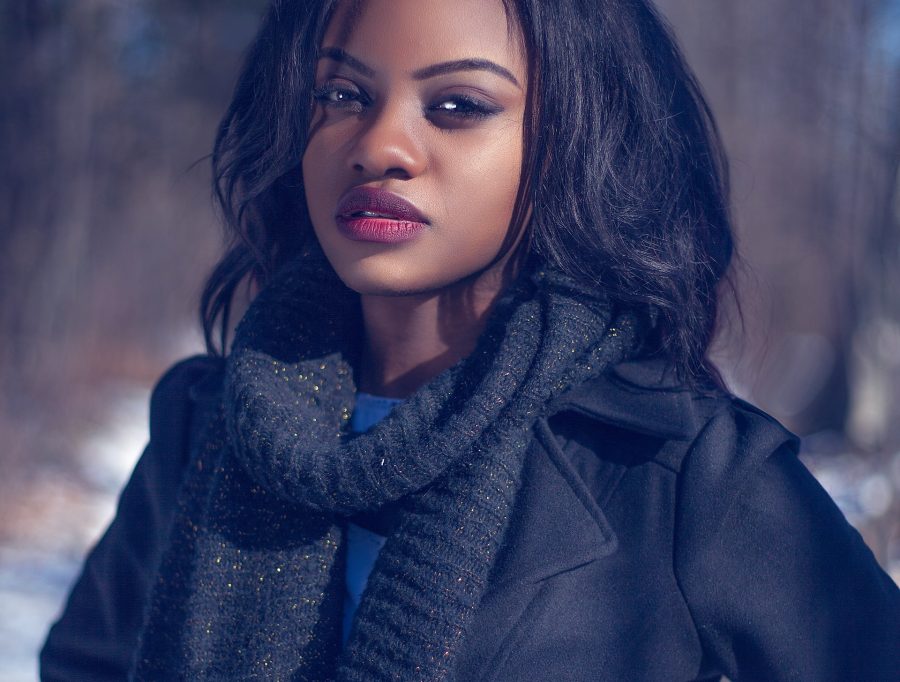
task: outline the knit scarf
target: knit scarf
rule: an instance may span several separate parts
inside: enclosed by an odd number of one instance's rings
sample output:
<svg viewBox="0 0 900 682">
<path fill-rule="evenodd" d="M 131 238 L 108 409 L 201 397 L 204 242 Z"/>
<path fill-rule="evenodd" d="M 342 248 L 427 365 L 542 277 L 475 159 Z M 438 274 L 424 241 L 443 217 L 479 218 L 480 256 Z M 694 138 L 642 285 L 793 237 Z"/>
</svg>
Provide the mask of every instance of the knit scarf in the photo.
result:
<svg viewBox="0 0 900 682">
<path fill-rule="evenodd" d="M 345 287 L 323 259 L 305 258 L 283 269 L 254 300 L 239 326 L 227 360 L 222 405 L 194 449 L 134 663 L 133 680 L 233 680 L 254 679 L 370 681 L 447 680 L 488 581 L 510 520 L 534 424 L 555 397 L 635 353 L 640 335 L 634 314 L 615 311 L 599 290 L 583 286 L 532 259 L 495 306 L 473 353 L 429 382 L 364 435 L 347 429 L 355 397 L 354 370 L 360 356 L 361 320 L 358 296 Z M 340 648 L 348 517 L 395 508 L 396 521 L 370 575 L 347 645 Z"/>
</svg>

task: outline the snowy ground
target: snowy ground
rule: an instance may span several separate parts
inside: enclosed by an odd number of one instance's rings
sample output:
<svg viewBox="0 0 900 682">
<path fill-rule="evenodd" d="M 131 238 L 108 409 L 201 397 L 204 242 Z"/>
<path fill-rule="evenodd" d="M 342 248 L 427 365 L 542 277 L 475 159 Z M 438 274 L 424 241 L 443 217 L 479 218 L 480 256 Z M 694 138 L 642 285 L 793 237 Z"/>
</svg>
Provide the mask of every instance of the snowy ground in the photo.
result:
<svg viewBox="0 0 900 682">
<path fill-rule="evenodd" d="M 20 490 L 13 505 L 15 519 L 4 519 L 4 527 L 15 529 L 13 536 L 0 546 L 0 659 L 0 682 L 32 682 L 37 679 L 37 653 L 49 626 L 58 615 L 69 587 L 77 575 L 86 550 L 96 541 L 113 516 L 117 496 L 148 439 L 147 421 L 149 390 L 142 386 L 121 386 L 111 392 L 104 429 L 88 435 L 75 449 L 81 480 L 71 480 L 57 472 L 45 471 L 28 490 Z"/>
</svg>

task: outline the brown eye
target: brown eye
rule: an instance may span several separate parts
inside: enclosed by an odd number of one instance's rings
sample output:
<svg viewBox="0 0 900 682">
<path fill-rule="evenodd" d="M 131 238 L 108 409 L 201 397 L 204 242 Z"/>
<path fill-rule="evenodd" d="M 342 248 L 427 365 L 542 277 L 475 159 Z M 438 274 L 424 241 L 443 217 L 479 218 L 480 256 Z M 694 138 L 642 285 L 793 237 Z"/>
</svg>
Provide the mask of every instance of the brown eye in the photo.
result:
<svg viewBox="0 0 900 682">
<path fill-rule="evenodd" d="M 438 104 L 428 108 L 429 113 L 436 113 L 450 116 L 454 118 L 462 119 L 477 120 L 485 118 L 500 112 L 502 110 L 496 106 L 492 106 L 470 97 L 460 95 L 447 98 L 442 100 Z"/>
<path fill-rule="evenodd" d="M 367 104 L 367 98 L 363 92 L 346 87 L 326 83 L 325 85 L 313 89 L 313 98 L 318 102 L 325 106 L 358 112 L 362 111 L 363 106 Z"/>
</svg>

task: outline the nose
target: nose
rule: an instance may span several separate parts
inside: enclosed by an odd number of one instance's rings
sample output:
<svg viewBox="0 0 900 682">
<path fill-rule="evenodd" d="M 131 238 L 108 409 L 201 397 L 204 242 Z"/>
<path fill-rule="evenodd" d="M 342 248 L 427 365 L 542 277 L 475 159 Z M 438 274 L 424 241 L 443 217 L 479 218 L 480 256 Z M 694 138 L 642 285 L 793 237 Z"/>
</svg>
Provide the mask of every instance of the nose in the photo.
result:
<svg viewBox="0 0 900 682">
<path fill-rule="evenodd" d="M 368 114 L 349 156 L 349 162 L 355 172 L 374 178 L 392 176 L 408 179 L 423 173 L 426 163 L 426 154 L 422 144 L 415 134 L 415 122 L 411 104 L 404 105 L 401 101 L 372 108 Z M 417 117 L 421 117 L 421 112 L 416 112 Z"/>
</svg>

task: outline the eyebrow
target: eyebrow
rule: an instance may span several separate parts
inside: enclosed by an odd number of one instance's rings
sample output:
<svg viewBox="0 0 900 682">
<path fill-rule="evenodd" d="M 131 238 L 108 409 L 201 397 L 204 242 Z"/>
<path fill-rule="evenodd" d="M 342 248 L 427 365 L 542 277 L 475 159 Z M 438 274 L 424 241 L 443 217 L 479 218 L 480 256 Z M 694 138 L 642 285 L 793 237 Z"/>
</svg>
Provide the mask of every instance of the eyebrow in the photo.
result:
<svg viewBox="0 0 900 682">
<path fill-rule="evenodd" d="M 521 89 L 519 82 L 509 70 L 487 59 L 475 58 L 467 58 L 434 64 L 412 72 L 413 80 L 423 80 L 458 71 L 481 70 L 493 73 L 509 81 Z M 317 59 L 328 58 L 345 64 L 349 67 L 367 77 L 374 77 L 376 71 L 341 48 L 337 47 L 327 47 L 320 50 Z"/>
</svg>

